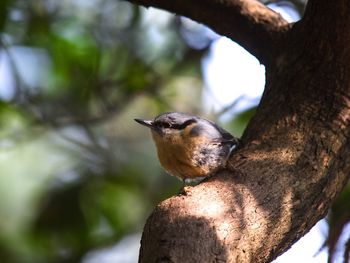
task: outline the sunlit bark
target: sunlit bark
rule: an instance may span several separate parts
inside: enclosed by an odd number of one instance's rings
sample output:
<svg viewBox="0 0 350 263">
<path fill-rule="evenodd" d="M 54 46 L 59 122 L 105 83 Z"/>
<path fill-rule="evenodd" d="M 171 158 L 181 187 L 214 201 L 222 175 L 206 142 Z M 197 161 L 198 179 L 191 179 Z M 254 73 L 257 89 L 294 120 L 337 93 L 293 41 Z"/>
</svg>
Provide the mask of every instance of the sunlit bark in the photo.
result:
<svg viewBox="0 0 350 263">
<path fill-rule="evenodd" d="M 187 196 L 176 196 L 162 202 L 155 210 L 146 223 L 141 244 L 140 262 L 269 262 L 285 251 L 325 215 L 331 203 L 349 179 L 350 165 L 350 0 L 309 0 L 304 18 L 291 27 L 278 15 L 253 0 L 205 1 L 135 0 L 139 4 L 158 7 L 192 18 L 210 26 L 220 33 L 237 41 L 265 64 L 267 81 L 264 94 L 256 114 L 247 127 L 242 138 L 242 144 L 231 158 L 227 170 L 221 172 L 188 191 Z"/>
</svg>

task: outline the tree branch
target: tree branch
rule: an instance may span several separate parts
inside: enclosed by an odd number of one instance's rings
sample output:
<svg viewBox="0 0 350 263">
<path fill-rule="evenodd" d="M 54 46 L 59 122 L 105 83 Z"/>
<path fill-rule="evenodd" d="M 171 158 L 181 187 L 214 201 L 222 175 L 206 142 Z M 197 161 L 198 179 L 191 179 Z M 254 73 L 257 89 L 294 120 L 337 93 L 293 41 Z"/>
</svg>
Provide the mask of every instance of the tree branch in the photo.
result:
<svg viewBox="0 0 350 263">
<path fill-rule="evenodd" d="M 226 170 L 222 171 L 189 190 L 187 195 L 173 197 L 161 203 L 147 221 L 141 243 L 140 262 L 269 262 L 285 251 L 297 240 L 311 229 L 327 212 L 330 205 L 349 179 L 350 172 L 350 31 L 349 0 L 309 0 L 309 6 L 303 20 L 299 22 L 287 33 L 282 44 L 285 48 L 266 69 L 267 73 L 267 86 L 256 114 L 249 124 L 242 138 L 242 144 L 232 156 Z"/>
<path fill-rule="evenodd" d="M 265 64 L 272 60 L 274 56 L 279 50 L 279 39 L 290 26 L 280 15 L 259 2 L 255 0 L 197 0 L 130 0 L 130 1 L 147 7 L 151 6 L 164 9 L 177 14 L 188 17 L 198 22 L 205 24 L 221 35 L 228 37 L 239 44 L 259 59 L 261 63 Z"/>
</svg>

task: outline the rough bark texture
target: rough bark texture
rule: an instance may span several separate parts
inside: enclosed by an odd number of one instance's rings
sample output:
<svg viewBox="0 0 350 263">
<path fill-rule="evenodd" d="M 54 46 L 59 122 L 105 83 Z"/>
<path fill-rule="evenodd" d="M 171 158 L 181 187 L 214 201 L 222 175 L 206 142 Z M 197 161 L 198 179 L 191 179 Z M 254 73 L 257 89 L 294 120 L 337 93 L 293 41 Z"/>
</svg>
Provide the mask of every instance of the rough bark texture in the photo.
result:
<svg viewBox="0 0 350 263">
<path fill-rule="evenodd" d="M 199 185 L 190 189 L 187 196 L 175 196 L 159 204 L 146 223 L 141 243 L 140 262 L 150 263 L 155 262 L 256 262 L 269 262 L 285 251 L 325 215 L 331 203 L 349 179 L 350 167 L 350 0 L 309 0 L 304 19 L 290 27 L 278 16 L 252 0 L 210 1 L 182 0 L 141 0 L 134 2 L 163 8 L 206 23 L 221 33 L 238 41 L 265 63 L 267 78 L 266 88 L 257 112 L 249 124 L 242 138 L 243 144 L 230 159 L 228 167 Z"/>
</svg>

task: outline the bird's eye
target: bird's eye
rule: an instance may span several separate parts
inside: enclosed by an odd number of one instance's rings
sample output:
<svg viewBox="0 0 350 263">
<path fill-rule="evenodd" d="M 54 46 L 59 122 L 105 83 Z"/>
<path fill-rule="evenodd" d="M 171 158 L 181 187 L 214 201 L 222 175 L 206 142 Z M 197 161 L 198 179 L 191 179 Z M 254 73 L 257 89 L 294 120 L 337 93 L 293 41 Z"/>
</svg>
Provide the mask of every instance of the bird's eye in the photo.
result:
<svg viewBox="0 0 350 263">
<path fill-rule="evenodd" d="M 175 123 L 163 122 L 155 122 L 154 125 L 159 128 L 169 128 L 179 130 L 185 129 L 186 127 L 192 123 L 196 122 L 196 120 L 195 119 L 191 119 L 179 124 Z"/>
<path fill-rule="evenodd" d="M 160 128 L 170 128 L 171 127 L 170 123 L 164 122 L 159 122 L 155 123 L 156 126 Z"/>
</svg>

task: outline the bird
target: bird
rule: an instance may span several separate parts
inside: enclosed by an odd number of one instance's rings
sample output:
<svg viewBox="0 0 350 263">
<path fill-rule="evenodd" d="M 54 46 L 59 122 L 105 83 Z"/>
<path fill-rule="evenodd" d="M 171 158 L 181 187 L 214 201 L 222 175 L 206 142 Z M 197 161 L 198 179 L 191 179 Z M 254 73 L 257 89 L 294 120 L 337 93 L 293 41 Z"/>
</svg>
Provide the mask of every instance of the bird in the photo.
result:
<svg viewBox="0 0 350 263">
<path fill-rule="evenodd" d="M 155 117 L 154 120 L 134 119 L 138 123 L 149 128 L 156 146 L 158 158 L 162 166 L 169 174 L 177 177 L 183 181 L 183 187 L 188 180 L 196 179 L 210 176 L 220 169 L 225 167 L 228 159 L 233 149 L 237 147 L 239 143 L 239 139 L 235 137 L 212 121 L 196 116 L 184 113 L 176 112 L 166 112 Z"/>
</svg>

